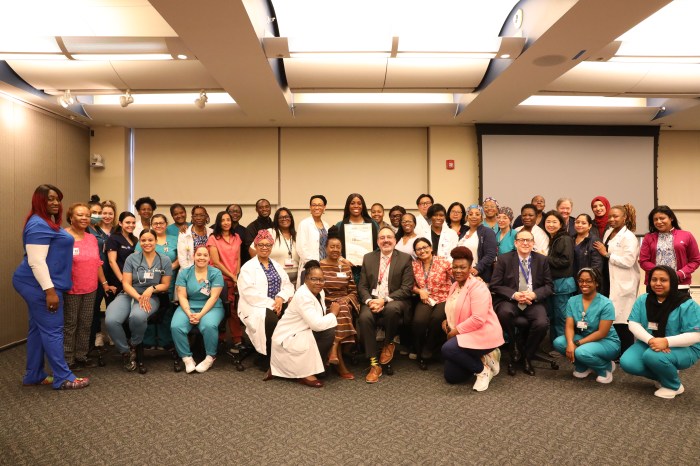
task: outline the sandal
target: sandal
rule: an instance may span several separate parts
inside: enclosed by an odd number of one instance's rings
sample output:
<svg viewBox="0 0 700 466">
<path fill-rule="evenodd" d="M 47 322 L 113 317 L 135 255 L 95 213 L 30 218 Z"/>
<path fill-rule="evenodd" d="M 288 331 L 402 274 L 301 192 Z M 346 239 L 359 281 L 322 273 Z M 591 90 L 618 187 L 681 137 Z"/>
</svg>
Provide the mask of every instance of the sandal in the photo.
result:
<svg viewBox="0 0 700 466">
<path fill-rule="evenodd" d="M 37 383 L 23 383 L 23 386 L 33 386 L 50 385 L 52 384 L 54 380 L 53 376 L 48 376 L 41 381 Z"/>
<path fill-rule="evenodd" d="M 65 390 L 77 389 L 81 389 L 89 386 L 89 378 L 77 378 L 73 381 L 65 381 L 61 384 L 60 389 Z"/>
</svg>

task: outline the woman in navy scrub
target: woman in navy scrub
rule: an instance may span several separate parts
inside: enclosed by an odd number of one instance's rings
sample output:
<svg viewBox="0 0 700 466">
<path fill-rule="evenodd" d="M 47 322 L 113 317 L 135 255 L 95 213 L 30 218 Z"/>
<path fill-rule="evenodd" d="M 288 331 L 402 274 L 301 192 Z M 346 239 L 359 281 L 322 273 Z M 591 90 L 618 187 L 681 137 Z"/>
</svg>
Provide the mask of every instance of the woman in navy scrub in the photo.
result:
<svg viewBox="0 0 700 466">
<path fill-rule="evenodd" d="M 53 185 L 44 184 L 37 187 L 32 197 L 32 207 L 25 223 L 23 234 L 23 242 L 26 254 L 13 276 L 13 286 L 27 303 L 29 314 L 29 328 L 27 340 L 27 364 L 23 384 L 27 386 L 51 384 L 54 389 L 77 389 L 87 387 L 89 383 L 89 378 L 77 378 L 70 370 L 64 358 L 63 341 L 63 294 L 72 287 L 71 276 L 74 240 L 72 236 L 60 228 L 63 193 Z M 54 376 L 49 376 L 44 370 L 44 360 L 46 356 L 52 369 Z"/>
</svg>

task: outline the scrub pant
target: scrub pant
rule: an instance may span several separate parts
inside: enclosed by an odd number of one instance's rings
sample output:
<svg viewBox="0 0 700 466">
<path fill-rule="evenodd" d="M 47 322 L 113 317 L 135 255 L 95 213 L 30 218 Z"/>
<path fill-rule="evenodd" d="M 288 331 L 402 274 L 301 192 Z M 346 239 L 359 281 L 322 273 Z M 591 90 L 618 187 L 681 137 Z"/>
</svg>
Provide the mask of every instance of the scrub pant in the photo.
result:
<svg viewBox="0 0 700 466">
<path fill-rule="evenodd" d="M 224 311 L 222 307 L 214 307 L 204 315 L 197 326 L 203 338 L 206 354 L 213 357 L 216 357 L 218 345 L 218 328 L 224 316 Z M 190 347 L 188 339 L 188 335 L 193 326 L 190 322 L 186 314 L 179 306 L 173 315 L 170 329 L 175 346 L 180 357 L 192 357 L 192 353 Z"/>
<path fill-rule="evenodd" d="M 611 361 L 615 360 L 620 355 L 620 343 L 608 340 L 600 340 L 598 341 L 586 343 L 581 346 L 576 348 L 574 354 L 575 360 L 574 365 L 576 372 L 584 372 L 590 368 L 599 376 L 604 377 L 607 375 L 607 371 L 612 371 L 612 366 Z M 565 336 L 559 336 L 553 341 L 553 346 L 556 351 L 564 355 L 566 354 L 566 348 L 567 344 Z M 574 335 L 574 342 L 584 338 L 580 335 Z"/>
<path fill-rule="evenodd" d="M 485 369 L 481 357 L 493 351 L 493 349 L 477 349 L 463 348 L 458 345 L 457 337 L 450 338 L 443 346 L 441 350 L 444 361 L 444 377 L 447 383 L 454 384 L 464 382 L 468 380 L 475 374 L 479 374 Z"/>
<path fill-rule="evenodd" d="M 64 296 L 64 351 L 66 362 L 70 365 L 76 361 L 85 361 L 90 347 L 90 334 L 94 309 L 94 303 L 96 292 L 84 294 L 70 294 L 66 293 Z"/>
<path fill-rule="evenodd" d="M 166 309 L 160 311 L 164 314 L 157 319 L 157 322 L 149 324 L 144 334 L 143 343 L 148 346 L 157 347 L 168 349 L 172 348 L 173 344 L 173 339 L 171 333 L 171 323 L 174 313 L 172 304 Z"/>
<path fill-rule="evenodd" d="M 656 352 L 643 342 L 637 341 L 620 357 L 620 365 L 625 372 L 658 381 L 663 387 L 678 391 L 681 384 L 678 371 L 692 367 L 698 359 L 697 353 L 690 347 L 679 347 L 671 348 L 671 353 Z"/>
<path fill-rule="evenodd" d="M 74 381 L 76 377 L 69 368 L 64 358 L 63 339 L 63 292 L 57 291 L 59 302 L 58 310 L 52 313 L 48 311 L 45 293 L 40 287 L 12 279 L 14 287 L 28 305 L 29 317 L 29 327 L 27 339 L 27 359 L 26 370 L 23 382 L 26 386 L 40 383 L 48 376 L 44 369 L 44 358 L 47 358 L 52 370 L 54 379 L 53 384 L 53 389 L 59 389 L 65 381 Z"/>
<path fill-rule="evenodd" d="M 136 346 L 142 343 L 147 326 L 147 320 L 151 313 L 157 311 L 159 304 L 159 299 L 153 296 L 150 298 L 151 310 L 149 313 L 141 309 L 139 303 L 124 292 L 122 292 L 110 303 L 106 311 L 106 326 L 108 332 L 119 352 L 123 354 L 129 352 L 129 347 L 123 325 L 128 318 L 131 337 L 130 341 L 132 346 Z"/>
<path fill-rule="evenodd" d="M 564 293 L 560 294 L 553 294 L 546 300 L 547 313 L 550 323 L 550 339 L 552 342 L 559 337 L 564 335 L 566 322 L 566 306 L 570 297 L 574 296 L 574 293 Z"/>
</svg>

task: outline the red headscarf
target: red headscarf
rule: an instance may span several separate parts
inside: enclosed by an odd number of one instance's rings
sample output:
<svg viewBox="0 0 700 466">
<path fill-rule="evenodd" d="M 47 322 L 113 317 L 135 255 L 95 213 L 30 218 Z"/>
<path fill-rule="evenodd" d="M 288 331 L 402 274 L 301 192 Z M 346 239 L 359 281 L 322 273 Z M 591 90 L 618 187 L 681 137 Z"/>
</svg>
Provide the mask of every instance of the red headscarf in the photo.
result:
<svg viewBox="0 0 700 466">
<path fill-rule="evenodd" d="M 597 226 L 600 238 L 602 239 L 607 226 L 608 220 L 608 214 L 611 207 L 610 203 L 605 197 L 601 196 L 596 196 L 591 202 L 591 208 L 596 201 L 600 201 L 605 207 L 606 211 L 603 216 L 595 216 L 594 220 Z"/>
</svg>

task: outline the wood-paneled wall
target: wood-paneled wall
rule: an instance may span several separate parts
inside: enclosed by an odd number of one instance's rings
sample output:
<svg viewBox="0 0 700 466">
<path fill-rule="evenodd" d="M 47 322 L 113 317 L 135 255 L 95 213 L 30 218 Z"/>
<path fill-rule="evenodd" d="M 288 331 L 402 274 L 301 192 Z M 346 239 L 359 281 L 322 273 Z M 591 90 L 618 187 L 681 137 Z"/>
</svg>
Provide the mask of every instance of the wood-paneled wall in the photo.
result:
<svg viewBox="0 0 700 466">
<path fill-rule="evenodd" d="M 25 303 L 12 287 L 12 275 L 23 256 L 22 233 L 24 220 L 31 206 L 31 196 L 36 187 L 43 183 L 54 184 L 64 192 L 64 209 L 72 203 L 89 200 L 89 130 L 15 102 L 0 97 L 0 195 L 2 199 L 0 206 L 0 243 L 2 249 L 0 263 L 0 348 L 26 338 L 27 328 L 27 312 Z"/>
</svg>

